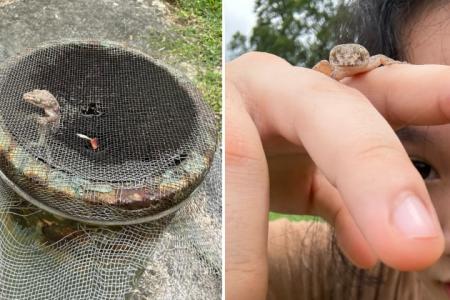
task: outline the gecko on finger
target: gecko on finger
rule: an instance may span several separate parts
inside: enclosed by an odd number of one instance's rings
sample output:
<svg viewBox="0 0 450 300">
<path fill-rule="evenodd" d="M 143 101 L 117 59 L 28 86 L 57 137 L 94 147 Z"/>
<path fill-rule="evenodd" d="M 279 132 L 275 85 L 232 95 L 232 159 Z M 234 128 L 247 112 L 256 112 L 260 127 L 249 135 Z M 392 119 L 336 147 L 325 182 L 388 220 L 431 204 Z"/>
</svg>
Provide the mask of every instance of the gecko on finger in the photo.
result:
<svg viewBox="0 0 450 300">
<path fill-rule="evenodd" d="M 379 54 L 377 55 L 371 56 L 366 48 L 358 44 L 342 44 L 334 47 L 330 52 L 329 61 L 323 60 L 316 64 L 313 69 L 333 78 L 337 80 L 363 73 L 368 72 L 382 65 L 387 65 L 403 63 L 403 62 L 392 59 L 384 55 Z"/>
</svg>

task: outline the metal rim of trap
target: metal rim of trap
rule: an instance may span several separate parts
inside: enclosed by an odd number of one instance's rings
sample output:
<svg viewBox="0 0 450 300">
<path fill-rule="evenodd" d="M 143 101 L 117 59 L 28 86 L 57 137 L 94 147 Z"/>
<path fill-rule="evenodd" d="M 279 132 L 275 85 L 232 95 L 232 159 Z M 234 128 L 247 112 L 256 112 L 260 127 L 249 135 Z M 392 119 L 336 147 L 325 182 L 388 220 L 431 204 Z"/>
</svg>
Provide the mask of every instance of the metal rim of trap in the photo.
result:
<svg viewBox="0 0 450 300">
<path fill-rule="evenodd" d="M 47 43 L 8 60 L 0 65 L 0 154 L 0 177 L 22 197 L 44 210 L 65 218 L 96 225 L 121 225 L 141 223 L 161 218 L 179 209 L 201 182 L 211 166 L 217 143 L 217 129 L 214 114 L 204 101 L 197 90 L 183 74 L 145 54 L 117 43 L 108 41 L 65 40 Z M 188 126 L 190 147 L 178 146 L 184 149 L 182 160 L 178 154 L 175 163 L 170 160 L 170 166 L 158 173 L 145 177 L 145 172 L 138 173 L 139 180 L 133 181 L 108 181 L 109 172 L 100 181 L 94 175 L 90 177 L 76 169 L 86 161 L 86 165 L 97 163 L 93 158 L 85 159 L 83 152 L 78 156 L 81 162 L 76 161 L 71 165 L 73 169 L 64 166 L 65 160 L 56 163 L 48 159 L 54 149 L 61 151 L 58 147 L 62 147 L 65 152 L 77 154 L 79 149 L 65 148 L 65 144 L 50 135 L 51 142 L 50 149 L 40 149 L 38 153 L 30 147 L 25 139 L 31 130 L 38 132 L 37 125 L 18 120 L 16 125 L 10 125 L 17 121 L 11 117 L 19 119 L 30 110 L 19 96 L 25 92 L 42 87 L 42 79 L 30 79 L 34 76 L 39 77 L 46 68 L 59 71 L 64 66 L 57 63 L 61 61 L 70 65 L 72 59 L 83 62 L 83 57 L 64 57 L 64 51 L 77 51 L 77 49 L 100 55 L 99 61 L 91 57 L 93 64 L 86 67 L 100 69 L 109 67 L 102 66 L 103 58 L 107 58 L 106 64 L 113 64 L 118 59 L 122 59 L 120 64 L 138 66 L 141 73 L 145 71 L 146 66 L 157 69 L 164 80 L 156 78 L 156 83 L 148 84 L 154 87 L 159 84 L 181 90 L 167 93 L 187 100 L 177 109 L 191 109 L 193 118 L 188 125 L 160 120 L 161 124 L 174 127 L 171 132 L 175 134 Z M 58 86 L 43 86 L 55 94 L 58 100 L 64 99 L 58 95 L 62 85 L 57 81 L 53 81 L 58 82 Z M 61 104 L 62 120 L 68 119 L 70 102 L 65 106 Z M 125 160 L 114 167 L 128 169 L 138 165 L 133 156 L 132 167 L 125 165 L 129 162 Z M 151 77 L 147 74 L 138 74 L 136 81 L 146 83 Z M 22 76 L 17 70 L 35 64 L 34 69 Z M 113 73 L 106 78 L 98 77 L 110 84 L 119 84 L 110 78 L 117 76 Z M 70 128 L 71 124 L 67 124 L 59 135 L 64 137 Z M 142 105 L 144 111 L 138 111 L 138 116 L 147 114 L 146 105 Z M 147 160 L 143 165 L 142 170 L 151 169 Z M 144 85 L 144 92 L 140 91 L 138 97 L 143 93 L 147 96 L 152 92 L 146 90 Z M 178 103 L 171 103 L 168 107 L 177 107 Z M 170 118 L 176 119 L 176 115 L 171 111 Z M 42 59 L 49 59 L 49 67 L 42 65 L 48 62 Z M 14 104 L 6 106 L 6 99 Z M 75 79 L 86 80 L 81 75 Z M 103 91 L 94 91 L 102 96 Z M 127 85 L 133 85 L 133 81 L 128 81 Z M 20 80 L 27 82 L 21 86 Z M 61 185 L 61 177 L 66 181 Z M 93 168 L 87 168 L 86 174 Z M 13 115 L 19 110 L 18 116 Z M 41 151 L 47 155 L 40 155 Z"/>
</svg>

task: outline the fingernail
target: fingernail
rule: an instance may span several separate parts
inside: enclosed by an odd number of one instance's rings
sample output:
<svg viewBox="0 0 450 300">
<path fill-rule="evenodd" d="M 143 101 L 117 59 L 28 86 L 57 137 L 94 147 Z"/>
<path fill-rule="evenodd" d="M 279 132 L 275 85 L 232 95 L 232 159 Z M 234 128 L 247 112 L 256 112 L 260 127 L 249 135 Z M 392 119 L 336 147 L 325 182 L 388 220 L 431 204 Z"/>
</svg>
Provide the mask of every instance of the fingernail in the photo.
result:
<svg viewBox="0 0 450 300">
<path fill-rule="evenodd" d="M 409 194 L 402 200 L 394 210 L 393 219 L 394 224 L 407 238 L 426 238 L 433 237 L 438 235 L 438 231 L 434 222 L 430 214 L 420 199 L 413 195 Z"/>
</svg>

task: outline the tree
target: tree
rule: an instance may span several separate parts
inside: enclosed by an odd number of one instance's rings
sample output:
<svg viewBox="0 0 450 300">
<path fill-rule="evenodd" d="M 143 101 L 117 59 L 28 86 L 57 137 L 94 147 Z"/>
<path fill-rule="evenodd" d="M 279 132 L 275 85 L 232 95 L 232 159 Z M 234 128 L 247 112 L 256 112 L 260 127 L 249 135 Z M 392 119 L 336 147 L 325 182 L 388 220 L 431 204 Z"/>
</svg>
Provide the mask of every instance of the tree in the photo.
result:
<svg viewBox="0 0 450 300">
<path fill-rule="evenodd" d="M 249 38 L 239 32 L 235 33 L 228 47 L 231 52 L 230 57 L 235 57 L 251 50 L 269 52 L 284 58 L 292 64 L 310 67 L 320 60 L 328 57 L 329 50 L 335 45 L 339 35 L 339 25 L 351 16 L 344 1 L 326 0 L 256 0 L 255 9 L 257 21 Z"/>
</svg>

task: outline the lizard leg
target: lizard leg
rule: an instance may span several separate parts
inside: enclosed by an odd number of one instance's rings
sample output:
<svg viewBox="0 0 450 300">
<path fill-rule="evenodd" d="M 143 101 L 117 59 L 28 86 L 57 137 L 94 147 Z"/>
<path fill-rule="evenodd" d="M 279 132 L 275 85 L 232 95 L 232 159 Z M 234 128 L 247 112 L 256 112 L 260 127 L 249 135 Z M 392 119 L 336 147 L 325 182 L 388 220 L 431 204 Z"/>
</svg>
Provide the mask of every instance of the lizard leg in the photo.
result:
<svg viewBox="0 0 450 300">
<path fill-rule="evenodd" d="M 338 70 L 334 70 L 330 75 L 330 77 L 338 81 L 346 77 L 351 76 L 351 74 L 345 70 L 341 70 L 337 69 Z"/>
<path fill-rule="evenodd" d="M 54 116 L 50 117 L 46 116 L 47 117 L 37 116 L 36 118 L 36 122 L 42 127 L 51 127 L 51 131 L 53 132 L 57 132 L 60 127 L 60 117 L 58 116 Z"/>
<path fill-rule="evenodd" d="M 46 126 L 48 123 L 48 117 L 37 117 L 37 123 L 42 126 Z"/>
<path fill-rule="evenodd" d="M 52 125 L 51 126 L 52 132 L 57 132 L 59 130 L 61 123 L 61 117 L 58 115 L 53 117 L 49 120 L 50 119 L 47 119 L 47 123 Z"/>
<path fill-rule="evenodd" d="M 387 65 L 396 64 L 400 64 L 404 62 L 398 61 L 397 61 L 386 56 L 381 54 L 379 54 L 371 57 L 370 56 L 369 62 L 366 68 L 366 72 L 367 72 L 378 67 L 382 65 L 386 66 Z"/>
<path fill-rule="evenodd" d="M 312 69 L 320 72 L 328 76 L 332 76 L 331 75 L 333 71 L 331 64 L 326 60 L 321 60 L 320 62 L 315 65 Z"/>
<path fill-rule="evenodd" d="M 25 117 L 25 120 L 32 120 L 39 124 L 37 125 L 44 126 L 48 124 L 48 117 L 44 117 L 38 114 L 34 113 Z"/>
</svg>

